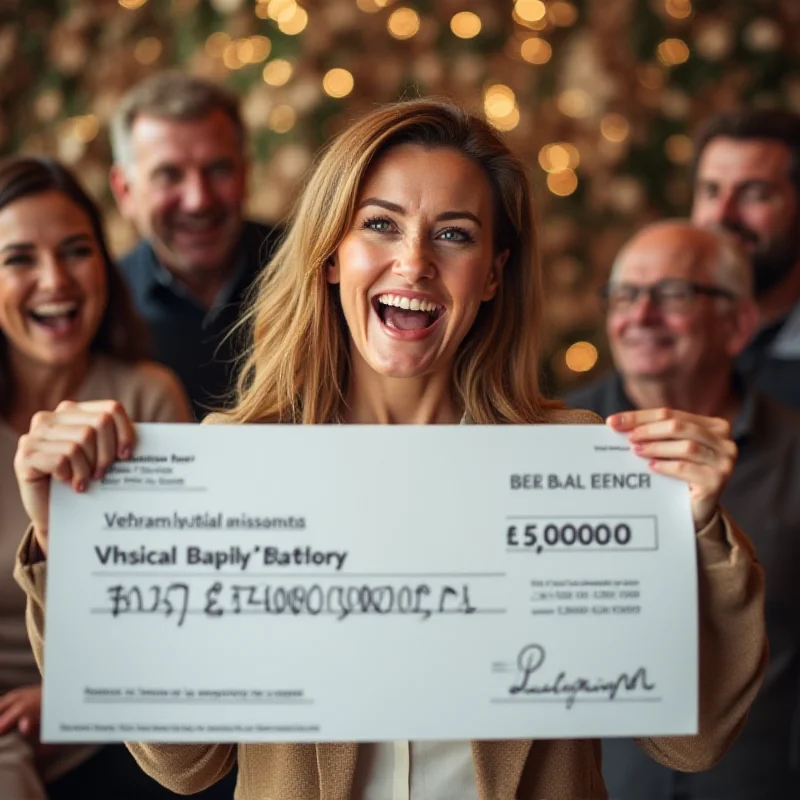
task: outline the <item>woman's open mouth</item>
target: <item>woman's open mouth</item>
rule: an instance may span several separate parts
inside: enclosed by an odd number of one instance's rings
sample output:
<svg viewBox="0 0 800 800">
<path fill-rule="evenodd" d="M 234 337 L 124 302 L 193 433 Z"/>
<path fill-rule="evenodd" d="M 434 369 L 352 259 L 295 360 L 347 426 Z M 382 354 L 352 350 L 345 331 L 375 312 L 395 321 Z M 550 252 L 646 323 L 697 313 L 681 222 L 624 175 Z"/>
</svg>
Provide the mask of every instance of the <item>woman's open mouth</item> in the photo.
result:
<svg viewBox="0 0 800 800">
<path fill-rule="evenodd" d="M 80 309 L 80 304 L 76 301 L 61 301 L 57 302 L 42 303 L 29 309 L 27 313 L 30 319 L 39 326 L 47 329 L 54 335 L 61 336 L 70 334 L 77 323 Z"/>
<path fill-rule="evenodd" d="M 442 316 L 444 312 L 444 307 L 428 299 L 411 298 L 407 296 L 386 293 L 376 296 L 373 300 L 373 306 L 381 322 L 388 328 L 401 332 L 424 332 L 433 327 Z"/>
</svg>

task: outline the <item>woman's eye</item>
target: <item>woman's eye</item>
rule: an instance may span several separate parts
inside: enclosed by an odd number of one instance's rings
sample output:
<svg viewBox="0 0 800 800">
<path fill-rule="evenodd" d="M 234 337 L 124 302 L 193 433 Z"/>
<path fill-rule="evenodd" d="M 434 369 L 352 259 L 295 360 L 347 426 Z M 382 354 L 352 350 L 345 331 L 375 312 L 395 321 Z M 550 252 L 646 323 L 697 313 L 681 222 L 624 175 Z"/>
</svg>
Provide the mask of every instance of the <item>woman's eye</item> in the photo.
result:
<svg viewBox="0 0 800 800">
<path fill-rule="evenodd" d="M 15 267 L 25 267 L 30 266 L 34 263 L 33 259 L 30 255 L 20 254 L 15 254 L 13 255 L 8 255 L 2 262 L 4 266 Z"/>
<path fill-rule="evenodd" d="M 457 242 L 474 242 L 474 238 L 470 232 L 462 228 L 448 228 L 440 233 L 438 236 L 446 241 Z"/>
<path fill-rule="evenodd" d="M 71 248 L 64 252 L 64 257 L 69 260 L 81 260 L 89 257 L 93 255 L 93 249 L 87 245 Z"/>
<path fill-rule="evenodd" d="M 386 232 L 390 230 L 391 226 L 391 222 L 389 219 L 377 217 L 365 220 L 363 224 L 364 228 L 378 232 Z"/>
</svg>

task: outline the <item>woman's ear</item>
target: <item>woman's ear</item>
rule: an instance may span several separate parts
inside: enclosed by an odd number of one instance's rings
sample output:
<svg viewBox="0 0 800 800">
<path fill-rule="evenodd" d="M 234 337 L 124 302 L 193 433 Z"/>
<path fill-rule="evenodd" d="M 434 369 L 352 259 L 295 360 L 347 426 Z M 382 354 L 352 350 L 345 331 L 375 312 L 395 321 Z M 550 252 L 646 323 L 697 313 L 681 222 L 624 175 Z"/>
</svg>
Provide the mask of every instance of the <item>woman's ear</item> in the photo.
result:
<svg viewBox="0 0 800 800">
<path fill-rule="evenodd" d="M 326 279 L 331 284 L 337 284 L 340 282 L 339 267 L 334 254 L 326 261 Z"/>
<path fill-rule="evenodd" d="M 503 269 L 509 257 L 510 251 L 505 249 L 493 257 L 492 265 L 488 275 L 482 298 L 483 302 L 493 299 L 500 284 Z"/>
</svg>

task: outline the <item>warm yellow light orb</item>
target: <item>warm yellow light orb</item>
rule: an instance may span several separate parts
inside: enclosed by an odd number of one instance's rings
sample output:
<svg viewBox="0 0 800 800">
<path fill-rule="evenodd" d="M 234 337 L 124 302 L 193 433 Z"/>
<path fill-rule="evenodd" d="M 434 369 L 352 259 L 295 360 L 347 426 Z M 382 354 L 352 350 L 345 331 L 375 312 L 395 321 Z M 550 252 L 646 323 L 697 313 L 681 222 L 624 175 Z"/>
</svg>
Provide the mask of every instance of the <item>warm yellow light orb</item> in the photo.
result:
<svg viewBox="0 0 800 800">
<path fill-rule="evenodd" d="M 335 68 L 328 71 L 323 78 L 323 90 L 330 96 L 334 98 L 341 98 L 346 96 L 351 93 L 354 87 L 354 80 L 353 76 L 348 70 L 341 68 Z"/>
<path fill-rule="evenodd" d="M 565 197 L 572 194 L 576 191 L 578 184 L 578 179 L 576 173 L 572 170 L 568 169 L 563 171 L 549 173 L 547 179 L 547 185 L 549 190 L 554 194 L 558 196 Z"/>
<path fill-rule="evenodd" d="M 577 20 L 578 16 L 578 12 L 575 6 L 571 3 L 564 0 L 558 0 L 548 7 L 547 12 L 547 17 L 555 25 L 561 27 L 568 27 L 574 24 Z"/>
<path fill-rule="evenodd" d="M 278 105 L 271 110 L 268 119 L 268 125 L 274 132 L 282 134 L 287 132 L 294 127 L 296 120 L 296 112 L 290 105 Z"/>
<path fill-rule="evenodd" d="M 693 12 L 691 0 L 665 0 L 665 10 L 670 16 L 676 19 L 687 19 Z"/>
<path fill-rule="evenodd" d="M 280 86 L 284 85 L 291 79 L 293 72 L 293 68 L 291 63 L 284 59 L 274 59 L 265 65 L 262 75 L 263 79 L 268 85 L 275 86 Z"/>
<path fill-rule="evenodd" d="M 308 14 L 306 10 L 299 6 L 297 6 L 292 16 L 287 19 L 282 19 L 278 21 L 279 30 L 285 34 L 290 35 L 296 35 L 300 33 L 307 27 L 308 21 Z"/>
<path fill-rule="evenodd" d="M 134 57 L 141 65 L 150 65 L 155 63 L 161 55 L 163 48 L 161 41 L 154 37 L 147 37 L 138 41 L 134 49 Z"/>
<path fill-rule="evenodd" d="M 516 99 L 515 94 L 511 88 L 503 84 L 495 84 L 488 87 L 484 96 L 484 109 L 487 116 L 491 119 L 506 117 L 511 114 L 516 105 Z"/>
<path fill-rule="evenodd" d="M 657 56 L 660 62 L 666 66 L 676 66 L 686 62 L 690 56 L 690 51 L 688 46 L 683 40 L 676 38 L 669 38 L 662 41 L 657 48 Z"/>
<path fill-rule="evenodd" d="M 602 136 L 608 141 L 618 143 L 625 141 L 628 137 L 630 132 L 630 125 L 627 119 L 620 114 L 612 112 L 604 115 L 600 123 L 600 131 Z"/>
<path fill-rule="evenodd" d="M 537 36 L 533 36 L 523 41 L 520 49 L 522 58 L 529 63 L 539 65 L 547 63 L 552 58 L 552 48 L 550 44 Z"/>
<path fill-rule="evenodd" d="M 411 38 L 418 33 L 421 23 L 420 18 L 417 12 L 411 8 L 403 7 L 395 10 L 390 16 L 387 22 L 387 27 L 390 35 L 397 39 L 403 40 Z"/>
<path fill-rule="evenodd" d="M 497 116 L 491 118 L 491 123 L 499 130 L 505 132 L 510 131 L 516 128 L 520 121 L 520 112 L 516 104 L 507 115 L 497 117 Z"/>
<path fill-rule="evenodd" d="M 570 346 L 565 353 L 565 359 L 567 367 L 574 372 L 586 372 L 591 370 L 596 364 L 598 360 L 598 352 L 595 346 L 588 342 L 583 341 L 579 341 Z"/>
<path fill-rule="evenodd" d="M 557 104 L 560 111 L 566 115 L 575 118 L 583 118 L 589 116 L 592 112 L 592 102 L 590 97 L 585 91 L 578 89 L 571 89 L 563 92 L 558 97 Z"/>
<path fill-rule="evenodd" d="M 520 19 L 529 22 L 536 22 L 543 19 L 546 16 L 547 8 L 542 0 L 517 0 L 514 6 L 514 11 Z"/>
<path fill-rule="evenodd" d="M 272 47 L 271 41 L 268 37 L 260 35 L 252 35 L 248 40 L 251 44 L 253 49 L 252 52 L 251 63 L 259 63 L 265 60 L 270 54 Z"/>
<path fill-rule="evenodd" d="M 473 38 L 479 34 L 482 27 L 482 23 L 480 18 L 477 14 L 467 11 L 457 13 L 453 16 L 450 23 L 450 27 L 454 35 L 460 38 L 465 39 Z"/>
<path fill-rule="evenodd" d="M 694 145 L 690 137 L 680 134 L 676 134 L 669 137 L 665 143 L 665 151 L 668 157 L 673 163 L 683 165 L 690 163 L 694 155 Z"/>
<path fill-rule="evenodd" d="M 296 0 L 269 0 L 267 7 L 268 16 L 277 22 L 282 20 L 291 18 L 295 13 L 297 6 Z"/>
<path fill-rule="evenodd" d="M 546 145 L 539 152 L 538 159 L 540 166 L 549 173 L 556 173 L 567 170 L 574 170 L 580 165 L 580 154 L 577 148 L 573 144 L 566 142 L 558 142 Z"/>
</svg>

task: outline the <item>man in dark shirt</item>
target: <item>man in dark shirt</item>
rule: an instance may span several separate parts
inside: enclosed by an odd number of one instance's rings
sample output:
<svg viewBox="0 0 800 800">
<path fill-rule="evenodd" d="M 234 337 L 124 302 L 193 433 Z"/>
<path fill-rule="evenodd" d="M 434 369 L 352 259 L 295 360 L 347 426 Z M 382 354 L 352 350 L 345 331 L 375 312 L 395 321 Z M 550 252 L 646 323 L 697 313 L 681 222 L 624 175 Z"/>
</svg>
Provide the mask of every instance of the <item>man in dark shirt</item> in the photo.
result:
<svg viewBox="0 0 800 800">
<path fill-rule="evenodd" d="M 755 296 L 759 312 L 759 330 L 737 361 L 737 369 L 752 378 L 764 392 L 790 406 L 800 409 L 800 116 L 787 111 L 771 110 L 747 110 L 727 113 L 710 119 L 698 139 L 692 221 L 701 226 L 722 226 L 734 234 L 751 259 L 754 272 Z"/>
<path fill-rule="evenodd" d="M 224 403 L 234 374 L 235 339 L 226 335 L 242 315 L 245 293 L 275 248 L 277 231 L 243 219 L 246 185 L 245 133 L 235 96 L 207 80 L 167 71 L 136 85 L 122 101 L 112 121 L 113 164 L 110 181 L 121 213 L 135 225 L 143 240 L 119 262 L 132 293 L 134 304 L 149 326 L 153 357 L 173 369 L 184 383 L 198 418 Z"/>
<path fill-rule="evenodd" d="M 758 316 L 751 297 L 751 272 L 745 255 L 724 233 L 695 228 L 684 222 L 664 222 L 645 229 L 624 248 L 615 263 L 607 291 L 607 333 L 618 372 L 567 397 L 571 406 L 595 411 L 603 417 L 626 410 L 666 406 L 730 420 L 740 455 L 722 497 L 722 504 L 749 536 L 766 573 L 766 621 L 771 653 L 767 674 L 741 735 L 721 762 L 708 771 L 689 775 L 672 771 L 647 758 L 631 739 L 610 739 L 603 741 L 603 772 L 612 800 L 787 800 L 800 797 L 797 730 L 800 693 L 800 421 L 800 415 L 751 388 L 734 372 L 734 360 L 750 338 Z"/>
</svg>

